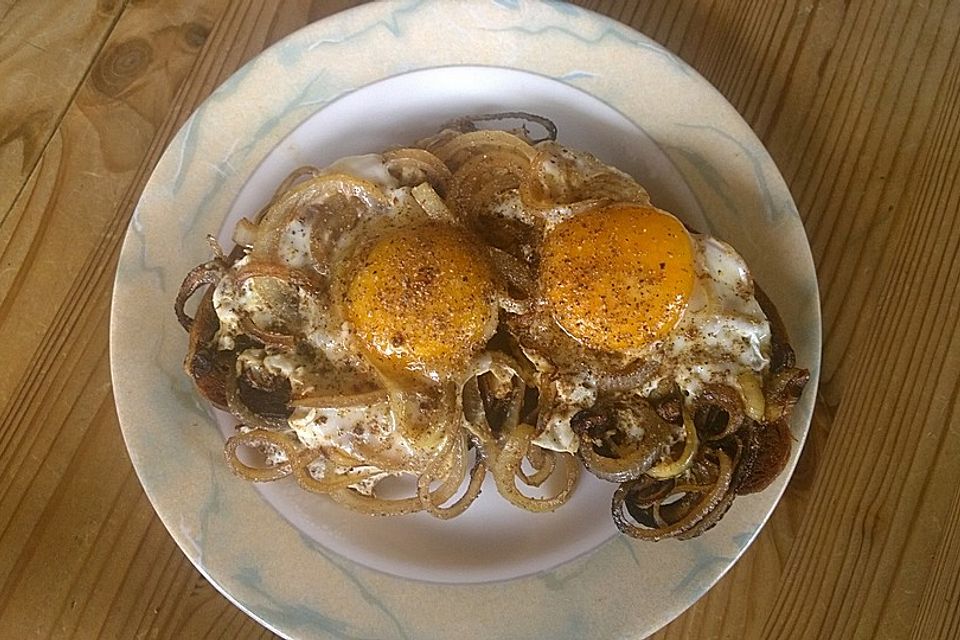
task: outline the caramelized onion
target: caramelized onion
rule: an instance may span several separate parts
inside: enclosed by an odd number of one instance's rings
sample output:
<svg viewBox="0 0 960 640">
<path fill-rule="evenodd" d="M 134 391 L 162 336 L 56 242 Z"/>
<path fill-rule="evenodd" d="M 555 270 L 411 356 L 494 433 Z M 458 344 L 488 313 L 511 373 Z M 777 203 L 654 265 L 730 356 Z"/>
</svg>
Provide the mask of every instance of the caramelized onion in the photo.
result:
<svg viewBox="0 0 960 640">
<path fill-rule="evenodd" d="M 597 386 L 598 393 L 610 393 L 631 391 L 640 387 L 648 380 L 657 368 L 657 363 L 651 360 L 637 360 L 628 367 L 624 369 L 598 377 Z"/>
<path fill-rule="evenodd" d="M 425 500 L 419 494 L 408 498 L 392 499 L 379 498 L 375 495 L 376 487 L 372 496 L 364 495 L 351 488 L 333 491 L 329 494 L 335 501 L 356 511 L 370 515 L 384 516 L 409 514 L 423 510 Z M 435 505 L 444 503 L 451 499 L 463 481 L 463 465 L 459 467 L 460 473 L 448 473 L 439 487 L 430 491 L 426 499 Z"/>
<path fill-rule="evenodd" d="M 527 453 L 526 459 L 534 470 L 533 474 L 527 474 L 521 466 L 517 475 L 527 486 L 537 487 L 541 486 L 552 474 L 556 467 L 557 460 L 559 456 L 558 452 L 540 447 L 532 443 Z"/>
<path fill-rule="evenodd" d="M 564 461 L 564 485 L 551 497 L 531 497 L 520 492 L 516 485 L 516 481 L 520 466 L 529 449 L 534 433 L 534 428 L 528 424 L 520 424 L 507 438 L 502 448 L 498 453 L 492 470 L 499 493 L 514 505 L 533 512 L 553 511 L 564 504 L 571 496 L 579 476 L 579 465 L 572 454 L 564 454 L 560 456 Z"/>
<path fill-rule="evenodd" d="M 695 426 L 688 410 L 684 407 L 682 411 L 685 438 L 683 451 L 677 459 L 664 461 L 649 469 L 646 473 L 653 478 L 664 479 L 675 477 L 684 472 L 690 465 L 697 452 L 699 443 Z"/>
<path fill-rule="evenodd" d="M 343 467 L 333 464 L 326 456 L 322 450 L 314 449 L 307 449 L 300 453 L 296 458 L 293 465 L 293 473 L 300 487 L 313 493 L 328 494 L 334 491 L 347 489 L 351 486 L 369 479 L 381 473 L 377 468 L 366 466 L 351 466 Z M 324 471 L 319 479 L 310 469 L 318 463 L 321 464 Z"/>
<path fill-rule="evenodd" d="M 534 209 L 542 210 L 555 208 L 559 205 L 604 201 L 611 202 L 633 202 L 648 205 L 650 201 L 646 190 L 630 176 L 603 163 L 591 154 L 567 149 L 556 143 L 548 142 L 538 145 L 536 155 L 530 159 L 530 169 L 524 176 L 519 193 L 524 204 Z"/>
<path fill-rule="evenodd" d="M 466 455 L 465 438 L 459 437 L 449 457 L 434 463 L 419 477 L 417 487 L 419 500 L 426 511 L 439 519 L 449 519 L 460 515 L 470 506 L 480 493 L 486 469 L 482 455 L 478 453 L 474 464 L 471 470 L 468 485 L 463 495 L 447 506 L 442 506 L 437 500 L 438 496 L 430 491 L 430 484 L 439 478 L 453 477 L 458 479 L 458 487 L 464 477 L 464 467 Z"/>
<path fill-rule="evenodd" d="M 772 376 L 766 383 L 765 387 L 766 403 L 765 420 L 769 423 L 773 423 L 789 416 L 800 397 L 810 377 L 809 371 L 795 368 L 785 368 Z"/>
<path fill-rule="evenodd" d="M 742 398 L 738 391 L 726 385 L 714 384 L 706 384 L 696 402 L 697 407 L 695 419 L 700 435 L 707 441 L 719 440 L 734 434 L 746 420 Z"/>
<path fill-rule="evenodd" d="M 581 442 L 577 453 L 587 470 L 599 478 L 612 482 L 622 482 L 634 479 L 647 472 L 660 457 L 665 443 L 670 441 L 674 427 L 663 421 L 647 401 L 635 397 L 624 401 L 601 403 L 575 414 L 571 421 L 571 426 Z"/>
<path fill-rule="evenodd" d="M 323 288 L 323 284 L 316 275 L 304 270 L 270 262 L 252 261 L 239 269 L 235 276 L 235 286 L 238 290 L 246 281 L 260 278 L 274 280 L 288 287 L 300 287 L 309 295 L 317 295 Z M 240 325 L 244 332 L 264 344 L 285 347 L 293 347 L 298 339 L 302 337 L 296 330 L 288 333 L 271 330 L 257 325 L 249 315 L 243 313 L 240 317 Z"/>
<path fill-rule="evenodd" d="M 291 399 L 290 405 L 297 407 L 332 410 L 362 407 L 369 407 L 389 400 L 387 393 L 383 389 L 355 394 L 341 394 L 307 395 Z"/>
<path fill-rule="evenodd" d="M 412 186 L 425 182 L 442 198 L 446 194 L 452 179 L 450 171 L 446 165 L 438 158 L 427 150 L 416 148 L 401 148 L 384 152 L 383 157 L 388 171 L 399 181 L 401 185 Z"/>
<path fill-rule="evenodd" d="M 521 161 L 528 161 L 534 157 L 536 150 L 527 143 L 516 136 L 503 131 L 493 130 L 483 130 L 465 133 L 443 142 L 434 148 L 427 149 L 441 159 L 454 174 L 472 157 L 495 154 L 502 159 L 513 157 Z"/>
<path fill-rule="evenodd" d="M 433 220 L 445 222 L 456 223 L 456 219 L 443 201 L 434 189 L 427 183 L 425 182 L 411 189 L 411 193 L 426 215 Z"/>
<path fill-rule="evenodd" d="M 716 449 L 711 452 L 717 457 L 717 470 L 714 478 L 706 485 L 678 485 L 675 480 L 661 481 L 645 478 L 621 484 L 615 492 L 612 502 L 612 516 L 620 531 L 632 537 L 650 541 L 656 541 L 670 537 L 694 537 L 713 525 L 732 500 L 730 488 L 734 465 L 732 459 L 722 450 Z M 709 517 L 719 509 L 721 513 L 715 517 Z M 669 501 L 679 494 L 681 499 Z"/>
<path fill-rule="evenodd" d="M 215 259 L 197 266 L 190 271 L 182 282 L 176 298 L 174 307 L 178 320 L 185 330 L 190 331 L 194 321 L 184 310 L 184 306 L 197 290 L 206 285 L 217 285 L 224 275 L 224 266 L 221 260 Z"/>
<path fill-rule="evenodd" d="M 545 117 L 527 112 L 517 111 L 501 112 L 460 117 L 443 124 L 440 129 L 450 129 L 463 132 L 476 131 L 478 122 L 484 122 L 508 120 L 522 120 L 534 123 L 544 128 L 546 136 L 539 139 L 532 139 L 531 144 L 549 140 L 553 141 L 557 139 L 558 129 L 554 122 Z"/>
<path fill-rule="evenodd" d="M 324 204 L 333 197 L 339 197 L 353 205 L 340 207 L 341 224 L 333 225 L 328 219 L 325 226 L 343 226 L 350 227 L 365 213 L 382 211 L 389 207 L 389 200 L 378 186 L 366 180 L 339 173 L 314 175 L 290 188 L 284 190 L 270 203 L 260 219 L 258 236 L 254 244 L 252 255 L 264 261 L 278 259 L 277 251 L 281 238 L 290 223 L 300 216 L 311 217 L 321 210 Z"/>
</svg>

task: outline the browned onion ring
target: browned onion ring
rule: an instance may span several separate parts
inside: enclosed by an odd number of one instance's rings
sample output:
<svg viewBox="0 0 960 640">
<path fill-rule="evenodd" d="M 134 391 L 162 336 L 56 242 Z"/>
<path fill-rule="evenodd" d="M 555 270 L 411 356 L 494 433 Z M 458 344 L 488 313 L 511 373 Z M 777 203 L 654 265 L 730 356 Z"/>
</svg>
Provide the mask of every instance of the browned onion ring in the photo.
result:
<svg viewBox="0 0 960 640">
<path fill-rule="evenodd" d="M 385 499 L 374 496 L 366 496 L 350 488 L 331 491 L 329 496 L 335 501 L 356 511 L 370 515 L 383 516 L 408 514 L 424 510 L 424 503 L 419 494 L 411 497 L 396 499 Z M 441 485 L 429 492 L 429 500 L 434 504 L 443 504 L 452 498 L 461 484 L 464 477 L 464 465 L 452 465 L 459 468 L 452 469 L 443 480 Z"/>
<path fill-rule="evenodd" d="M 383 153 L 384 161 L 388 171 L 392 174 L 396 171 L 401 171 L 408 166 L 412 166 L 423 174 L 430 185 L 441 198 L 445 197 L 453 177 L 448 167 L 438 158 L 427 150 L 416 148 L 398 148 Z"/>
<path fill-rule="evenodd" d="M 228 409 L 233 416 L 237 418 L 240 423 L 266 431 L 277 431 L 289 428 L 288 420 L 275 416 L 265 416 L 255 412 L 247 406 L 240 396 L 239 387 L 239 380 L 234 367 L 231 367 L 231 374 L 225 377 L 225 395 Z"/>
<path fill-rule="evenodd" d="M 767 380 L 764 388 L 766 404 L 765 422 L 772 423 L 789 416 L 793 408 L 799 400 L 810 376 L 809 371 L 790 367 L 782 370 L 773 375 Z"/>
<path fill-rule="evenodd" d="M 290 284 L 302 287 L 311 293 L 316 294 L 322 290 L 323 284 L 317 276 L 306 271 L 275 263 L 257 261 L 248 264 L 239 269 L 235 275 L 235 286 L 238 287 L 248 280 L 259 277 L 272 278 Z M 261 328 L 246 315 L 240 315 L 240 325 L 244 332 L 265 344 L 288 347 L 293 347 L 301 336 L 285 334 Z"/>
<path fill-rule="evenodd" d="M 558 456 L 558 452 L 547 449 L 532 444 L 527 454 L 526 458 L 534 469 L 534 473 L 528 474 L 520 467 L 517 476 L 527 485 L 533 487 L 539 487 L 550 477 L 555 470 Z"/>
<path fill-rule="evenodd" d="M 665 479 L 675 477 L 682 473 L 690 467 L 699 448 L 699 441 L 693 420 L 686 408 L 682 406 L 681 410 L 685 437 L 683 450 L 677 459 L 669 460 L 664 460 L 646 471 L 647 475 L 659 479 Z"/>
<path fill-rule="evenodd" d="M 379 389 L 372 391 L 354 394 L 307 395 L 291 399 L 290 405 L 296 407 L 323 409 L 328 410 L 361 407 L 366 407 L 388 401 L 388 395 L 385 390 Z"/>
<path fill-rule="evenodd" d="M 306 449 L 297 456 L 293 465 L 293 473 L 299 486 L 305 490 L 315 493 L 328 494 L 333 491 L 343 490 L 352 485 L 367 479 L 379 473 L 371 468 L 339 467 L 328 458 L 321 449 Z M 324 462 L 324 476 L 320 479 L 316 478 L 310 470 L 309 466 L 319 461 Z"/>
<path fill-rule="evenodd" d="M 321 172 L 300 183 L 277 192 L 273 199 L 259 215 L 258 232 L 251 255 L 268 259 L 275 258 L 281 235 L 287 227 L 305 208 L 325 202 L 329 197 L 338 194 L 348 198 L 357 198 L 367 209 L 376 209 L 388 207 L 389 202 L 386 196 L 378 186 L 367 180 L 339 173 L 325 173 Z"/>
<path fill-rule="evenodd" d="M 555 495 L 550 497 L 531 497 L 520 492 L 515 484 L 521 462 L 526 455 L 534 435 L 534 428 L 530 425 L 522 423 L 507 438 L 502 448 L 496 455 L 493 471 L 499 493 L 514 505 L 533 512 L 553 511 L 566 502 L 571 496 L 579 477 L 580 466 L 572 454 L 563 454 L 565 471 L 565 483 Z"/>
<path fill-rule="evenodd" d="M 622 370 L 599 377 L 597 381 L 597 393 L 610 393 L 631 391 L 642 385 L 655 371 L 657 367 L 657 362 L 650 360 L 637 360 Z"/>
<path fill-rule="evenodd" d="M 217 285 L 224 275 L 224 265 L 220 259 L 215 259 L 192 268 L 182 282 L 175 301 L 174 309 L 179 322 L 185 330 L 190 331 L 194 321 L 184 310 L 185 304 L 199 288 L 205 285 Z"/>
<path fill-rule="evenodd" d="M 717 478 L 709 490 L 704 493 L 699 494 L 699 498 L 679 520 L 663 526 L 652 527 L 635 524 L 626 516 L 626 502 L 631 496 L 635 483 L 650 482 L 646 479 L 625 483 L 619 486 L 613 496 L 611 512 L 615 523 L 620 531 L 634 538 L 651 541 L 656 541 L 671 537 L 679 537 L 684 534 L 693 537 L 707 528 L 698 526 L 702 521 L 705 525 L 713 525 L 722 513 L 714 518 L 708 518 L 714 511 L 722 507 L 725 511 L 724 502 L 728 506 L 731 499 L 723 500 L 731 493 L 730 488 L 734 464 L 730 457 L 722 450 L 715 449 L 719 467 Z M 646 495 L 646 502 L 654 508 L 674 491 L 672 484 L 666 496 L 659 492 L 660 500 L 651 501 Z"/>
<path fill-rule="evenodd" d="M 285 283 L 300 286 L 309 291 L 315 293 L 321 292 L 324 288 L 322 280 L 316 275 L 305 270 L 273 262 L 253 261 L 240 268 L 235 275 L 235 282 L 237 286 L 241 285 L 248 279 L 259 277 L 265 277 L 277 279 Z"/>
<path fill-rule="evenodd" d="M 478 383 L 477 376 L 472 376 L 464 385 L 462 392 L 463 411 L 467 428 L 478 440 L 483 446 L 492 445 L 496 439 L 487 419 Z"/>
<path fill-rule="evenodd" d="M 468 485 L 463 495 L 448 506 L 442 506 L 437 501 L 437 496 L 430 491 L 430 485 L 436 479 L 437 467 L 447 467 L 439 475 L 449 474 L 460 475 L 459 467 L 465 463 L 466 450 L 464 439 L 460 437 L 452 453 L 452 459 L 445 464 L 441 462 L 435 462 L 418 478 L 417 489 L 417 494 L 423 508 L 434 517 L 445 520 L 455 517 L 463 513 L 476 499 L 480 494 L 486 471 L 483 455 L 478 450 L 473 467 L 471 468 Z"/>
<path fill-rule="evenodd" d="M 635 479 L 649 470 L 661 457 L 664 444 L 675 427 L 662 420 L 655 410 L 646 400 L 632 398 L 625 400 L 599 403 L 588 409 L 578 412 L 571 420 L 571 427 L 578 436 L 580 443 L 577 454 L 588 471 L 606 481 L 619 483 Z M 600 453 L 597 449 L 598 445 L 607 453 Z"/>
<path fill-rule="evenodd" d="M 512 112 L 501 112 L 460 117 L 449 121 L 441 125 L 440 129 L 452 129 L 463 132 L 475 131 L 479 128 L 475 124 L 481 122 L 514 119 L 525 120 L 542 126 L 545 130 L 547 135 L 543 138 L 530 140 L 530 144 L 534 144 L 547 140 L 556 141 L 558 134 L 558 129 L 555 123 L 548 118 L 527 112 L 516 111 Z"/>
<path fill-rule="evenodd" d="M 699 433 L 708 441 L 720 440 L 733 434 L 742 426 L 746 418 L 742 399 L 738 391 L 727 385 L 713 384 L 706 384 L 703 389 L 701 394 L 696 400 L 697 407 L 695 417 Z M 719 433 L 714 428 L 714 423 L 720 419 L 720 411 L 727 416 Z"/>
<path fill-rule="evenodd" d="M 624 457 L 611 458 L 597 454 L 591 443 L 582 441 L 577 453 L 586 469 L 599 478 L 611 482 L 623 482 L 640 477 L 655 462 L 658 452 L 658 446 L 639 448 Z"/>
</svg>

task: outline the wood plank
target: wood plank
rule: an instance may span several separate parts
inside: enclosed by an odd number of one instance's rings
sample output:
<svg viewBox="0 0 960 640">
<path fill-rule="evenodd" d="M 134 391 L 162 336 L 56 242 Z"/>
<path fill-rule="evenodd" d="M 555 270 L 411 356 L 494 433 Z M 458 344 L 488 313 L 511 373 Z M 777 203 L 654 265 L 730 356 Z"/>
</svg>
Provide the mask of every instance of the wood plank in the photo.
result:
<svg viewBox="0 0 960 640">
<path fill-rule="evenodd" d="M 37 0 L 30 2 L 0 4 L 0 143 L 0 222 L 5 217 L 60 121 L 90 65 L 125 6 L 125 1 L 69 0 Z"/>
<path fill-rule="evenodd" d="M 772 609 L 776 584 L 804 516 L 808 494 L 831 438 L 832 416 L 838 411 L 851 378 L 861 359 L 860 347 L 868 325 L 882 309 L 874 293 L 892 238 L 891 229 L 909 194 L 925 133 L 931 130 L 937 94 L 944 72 L 959 63 L 953 47 L 958 33 L 955 3 L 847 3 L 823 1 L 814 3 L 711 2 L 587 3 L 597 9 L 607 9 L 685 57 L 726 95 L 760 135 L 787 177 L 812 237 L 814 253 L 822 279 L 826 333 L 824 379 L 811 439 L 801 461 L 802 483 L 796 478 L 760 539 L 725 579 L 686 615 L 655 637 L 696 637 L 705 628 L 718 637 L 751 637 Z M 920 574 L 930 566 L 931 544 L 911 539 L 899 571 Z M 889 609 L 917 607 L 916 595 L 902 588 Z M 926 494 L 926 510 L 942 509 L 947 496 L 942 491 Z M 744 608 L 742 593 L 758 594 Z M 934 432 L 943 435 L 948 426 L 933 423 Z M 891 430 L 898 426 L 888 423 L 877 428 Z"/>
<path fill-rule="evenodd" d="M 795 638 L 907 637 L 921 601 L 910 588 L 932 572 L 937 548 L 944 539 L 946 524 L 942 515 L 952 504 L 960 470 L 954 463 L 960 453 L 960 432 L 956 429 L 960 378 L 960 337 L 955 330 L 960 322 L 960 219 L 942 212 L 960 209 L 960 118 L 960 70 L 956 63 L 956 35 L 960 29 L 960 12 L 955 11 L 941 20 L 954 62 L 934 86 L 932 119 L 918 145 L 919 153 L 905 182 L 909 185 L 886 247 L 874 294 L 883 313 L 878 313 L 864 339 L 834 426 L 824 465 L 835 472 L 831 478 L 820 478 L 795 547 L 790 552 L 781 589 L 762 632 L 765 637 L 777 637 L 789 631 Z M 872 461 L 868 464 L 845 465 L 848 459 Z"/>
<path fill-rule="evenodd" d="M 125 12 L 44 153 L 11 213 L 0 227 L 0 286 L 0 334 L 6 345 L 0 395 L 3 399 L 0 426 L 0 637 L 16 637 L 28 614 L 52 624 L 62 603 L 51 589 L 39 599 L 51 571 L 64 572 L 56 588 L 68 588 L 79 560 L 94 542 L 102 513 L 100 499 L 118 491 L 101 468 L 73 464 L 89 433 L 109 433 L 110 446 L 104 450 L 114 467 L 132 479 L 113 414 L 107 363 L 107 320 L 114 259 L 96 252 L 125 183 L 131 179 L 150 140 L 142 138 L 166 119 L 163 102 L 169 102 L 201 49 L 196 26 L 209 31 L 221 7 L 215 2 L 185 3 L 133 7 Z M 62 505 L 66 510 L 51 528 L 48 502 L 66 487 L 92 487 L 96 489 Z M 40 534 L 77 536 L 62 547 L 62 540 Z M 57 264 L 59 269 L 38 269 L 37 264 Z M 148 55 L 154 49 L 164 52 L 160 60 Z M 106 238 L 116 243 L 117 232 Z M 75 553 L 64 559 L 65 549 Z"/>
<path fill-rule="evenodd" d="M 949 514 L 949 522 L 940 547 L 934 562 L 936 568 L 923 593 L 920 608 L 911 636 L 912 640 L 925 640 L 929 638 L 960 638 L 960 484 L 957 493 Z"/>
<path fill-rule="evenodd" d="M 132 46 L 157 46 L 165 52 L 163 59 L 148 61 L 137 54 L 138 67 L 125 67 L 134 75 L 123 98 L 103 93 L 104 81 L 93 80 L 99 73 L 95 68 L 64 119 L 24 193 L 0 229 L 0 287 L 0 335 L 6 345 L 6 363 L 0 375 L 0 397 L 5 399 L 0 421 L 0 473 L 4 480 L 0 494 L 0 516 L 7 516 L 20 487 L 32 483 L 33 473 L 22 474 L 19 469 L 36 466 L 57 435 L 55 430 L 34 428 L 57 397 L 57 387 L 43 387 L 43 383 L 55 377 L 66 341 L 80 338 L 72 333 L 87 310 L 84 305 L 99 286 L 108 290 L 114 266 L 94 251 L 123 187 L 123 178 L 130 179 L 149 140 L 143 137 L 167 116 L 159 105 L 168 102 L 198 52 L 200 43 L 188 40 L 182 29 L 190 23 L 213 25 L 209 9 L 172 7 L 134 8 L 116 29 L 99 62 L 106 64 Z M 38 264 L 59 264 L 59 270 L 33 268 Z M 80 268 L 89 257 L 95 259 L 84 272 Z M 81 281 L 69 277 L 81 270 Z M 29 463 L 27 452 L 36 457 Z"/>
<path fill-rule="evenodd" d="M 109 77 L 97 80 L 94 68 L 33 175 L 8 224 L 0 228 L 4 264 L 23 264 L 11 273 L 0 272 L 0 336 L 16 334 L 21 364 L 0 381 L 12 392 L 0 418 L 0 481 L 0 638 L 41 620 L 43 633 L 74 637 L 125 637 L 162 632 L 165 637 L 221 636 L 251 638 L 274 637 L 217 593 L 189 563 L 157 520 L 128 464 L 109 396 L 106 328 L 112 274 L 127 221 L 145 181 L 170 138 L 201 100 L 244 62 L 288 31 L 343 5 L 322 3 L 230 3 L 227 13 L 217 18 L 226 3 L 210 1 L 198 5 L 131 6 L 112 34 L 97 65 L 112 56 L 130 55 L 131 46 L 166 52 L 161 69 L 147 63 L 121 90 L 120 104 L 102 105 L 112 88 Z M 69 277 L 60 282 L 35 282 L 29 263 L 47 258 L 58 233 L 71 233 L 59 217 L 100 216 L 58 248 Z M 104 135 L 99 158 L 77 153 L 92 134 Z M 198 52 L 196 35 L 215 27 L 204 54 L 191 69 Z M 84 406 L 100 402 L 92 418 L 73 405 L 83 396 Z M 103 194 L 72 206 L 79 191 Z M 88 525 L 71 539 L 70 527 L 79 518 Z M 85 162 L 96 169 L 87 177 L 75 166 Z M 29 299 L 40 286 L 51 293 L 41 299 Z M 96 461 L 112 466 L 109 473 L 98 473 Z M 65 544 L 74 554 L 57 563 Z M 71 352 L 73 345 L 87 344 L 88 352 Z M 189 84 L 174 92 L 185 76 Z M 84 393 L 92 386 L 103 394 Z"/>
</svg>

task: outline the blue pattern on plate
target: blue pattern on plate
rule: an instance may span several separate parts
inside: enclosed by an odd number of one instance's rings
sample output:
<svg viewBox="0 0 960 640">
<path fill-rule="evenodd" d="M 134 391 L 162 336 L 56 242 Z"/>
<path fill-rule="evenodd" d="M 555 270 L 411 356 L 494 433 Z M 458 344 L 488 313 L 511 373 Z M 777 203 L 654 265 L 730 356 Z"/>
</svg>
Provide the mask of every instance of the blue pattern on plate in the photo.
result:
<svg viewBox="0 0 960 640">
<path fill-rule="evenodd" d="M 593 36 L 589 36 L 560 25 L 551 25 L 532 27 L 525 25 L 518 25 L 507 27 L 488 28 L 480 27 L 480 30 L 496 33 L 513 33 L 534 36 L 561 34 L 584 44 L 591 45 L 601 44 L 611 40 L 618 41 L 654 54 L 670 62 L 676 71 L 688 75 L 692 72 L 687 65 L 673 53 L 642 36 L 638 37 L 629 33 L 618 23 L 612 22 Z"/>
<path fill-rule="evenodd" d="M 395 625 L 401 637 L 405 639 L 410 637 L 404 629 L 399 619 L 362 581 L 359 574 L 351 571 L 352 563 L 336 554 L 331 553 L 325 548 L 308 536 L 301 534 L 300 539 L 303 545 L 327 559 L 331 564 L 339 570 L 346 579 L 354 584 L 359 591 L 363 599 L 385 614 Z"/>
<path fill-rule="evenodd" d="M 371 33 L 380 31 L 380 27 L 384 27 L 391 34 L 395 37 L 400 37 L 403 33 L 403 29 L 400 23 L 400 19 L 414 13 L 424 4 L 425 0 L 414 0 L 405 5 L 393 10 L 387 17 L 375 21 L 355 31 L 352 31 L 341 36 L 329 37 L 317 40 L 305 48 L 304 52 L 310 52 L 325 45 L 335 45 L 354 40 Z"/>
<path fill-rule="evenodd" d="M 767 154 L 764 149 L 750 145 L 713 126 L 682 123 L 677 126 L 717 135 L 741 150 L 744 155 L 750 160 L 758 189 L 765 205 L 764 210 L 775 218 L 770 221 L 774 223 L 776 218 L 790 212 L 776 206 L 767 181 L 761 156 Z M 714 187 L 718 186 L 714 179 Z"/>
<path fill-rule="evenodd" d="M 363 629 L 358 629 L 350 623 L 319 612 L 315 609 L 302 604 L 292 604 L 279 600 L 264 584 L 259 568 L 247 565 L 234 572 L 234 579 L 248 591 L 258 594 L 266 604 L 270 620 L 282 620 L 285 624 L 297 629 L 321 629 L 333 637 L 345 640 L 359 640 L 370 637 Z"/>
</svg>

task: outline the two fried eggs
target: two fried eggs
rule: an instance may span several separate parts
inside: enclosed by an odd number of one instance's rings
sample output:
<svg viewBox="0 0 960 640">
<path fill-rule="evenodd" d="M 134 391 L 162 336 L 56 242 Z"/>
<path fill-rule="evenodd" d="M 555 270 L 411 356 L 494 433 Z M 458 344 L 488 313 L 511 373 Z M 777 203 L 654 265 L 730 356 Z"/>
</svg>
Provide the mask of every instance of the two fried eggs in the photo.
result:
<svg viewBox="0 0 960 640">
<path fill-rule="evenodd" d="M 708 385 L 721 384 L 738 390 L 748 415 L 757 419 L 763 412 L 762 380 L 771 356 L 771 328 L 755 297 L 752 277 L 742 258 L 725 242 L 689 231 L 676 217 L 651 205 L 640 185 L 590 156 L 547 142 L 550 157 L 539 166 L 549 179 L 559 157 L 583 175 L 612 176 L 622 183 L 611 188 L 612 198 L 596 185 L 566 198 L 576 205 L 530 212 L 521 199 L 522 184 L 493 192 L 491 211 L 525 208 L 527 230 L 511 257 L 530 273 L 528 288 L 519 297 L 498 256 L 512 247 L 491 247 L 484 226 L 514 221 L 509 215 L 461 216 L 452 197 L 442 201 L 449 177 L 425 167 L 395 171 L 388 153 L 346 158 L 318 173 L 329 178 L 331 196 L 317 208 L 284 221 L 268 250 L 290 269 L 307 270 L 317 282 L 293 282 L 268 275 L 239 278 L 245 266 L 256 262 L 262 239 L 245 243 L 248 251 L 214 290 L 213 301 L 220 326 L 216 339 L 222 348 L 234 348 L 235 340 L 254 324 L 259 331 L 295 331 L 311 349 L 252 346 L 238 355 L 237 368 L 288 380 L 295 398 L 329 391 L 369 397 L 364 408 L 295 406 L 286 420 L 304 446 L 339 451 L 346 460 L 364 461 L 368 451 L 377 450 L 385 474 L 414 467 L 425 442 L 417 433 L 398 432 L 389 402 L 376 392 L 377 380 L 385 379 L 420 398 L 419 408 L 429 415 L 430 390 L 446 384 L 463 385 L 495 335 L 506 331 L 532 365 L 540 393 L 535 444 L 557 452 L 575 452 L 580 444 L 570 425 L 572 416 L 595 403 L 602 380 L 638 370 L 626 392 L 643 398 L 675 387 L 692 400 Z"/>
</svg>

